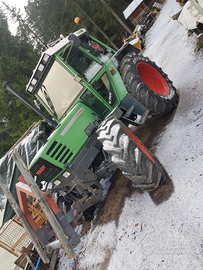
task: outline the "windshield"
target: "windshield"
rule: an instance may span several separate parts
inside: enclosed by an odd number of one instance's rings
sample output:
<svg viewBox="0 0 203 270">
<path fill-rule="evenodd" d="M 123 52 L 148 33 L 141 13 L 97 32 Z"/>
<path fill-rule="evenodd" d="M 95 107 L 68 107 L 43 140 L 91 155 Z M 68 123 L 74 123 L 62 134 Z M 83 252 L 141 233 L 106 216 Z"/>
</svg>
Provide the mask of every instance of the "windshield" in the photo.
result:
<svg viewBox="0 0 203 270">
<path fill-rule="evenodd" d="M 44 103 L 57 119 L 59 120 L 69 108 L 80 93 L 82 89 L 82 85 L 75 81 L 74 80 L 72 75 L 63 67 L 55 60 L 51 68 L 38 91 L 37 95 Z"/>
</svg>

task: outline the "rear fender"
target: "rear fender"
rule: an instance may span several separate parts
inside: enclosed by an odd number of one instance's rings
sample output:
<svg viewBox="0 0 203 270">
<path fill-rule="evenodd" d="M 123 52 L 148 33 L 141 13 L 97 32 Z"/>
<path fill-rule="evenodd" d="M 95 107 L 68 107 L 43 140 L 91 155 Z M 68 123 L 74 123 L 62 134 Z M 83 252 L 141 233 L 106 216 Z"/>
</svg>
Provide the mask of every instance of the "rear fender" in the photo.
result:
<svg viewBox="0 0 203 270">
<path fill-rule="evenodd" d="M 141 53 L 139 52 L 141 51 L 137 48 L 128 43 L 127 43 L 123 45 L 115 54 L 111 59 L 111 60 L 117 69 L 119 67 L 120 63 L 124 56 L 130 52 L 135 52 L 137 54 Z"/>
</svg>

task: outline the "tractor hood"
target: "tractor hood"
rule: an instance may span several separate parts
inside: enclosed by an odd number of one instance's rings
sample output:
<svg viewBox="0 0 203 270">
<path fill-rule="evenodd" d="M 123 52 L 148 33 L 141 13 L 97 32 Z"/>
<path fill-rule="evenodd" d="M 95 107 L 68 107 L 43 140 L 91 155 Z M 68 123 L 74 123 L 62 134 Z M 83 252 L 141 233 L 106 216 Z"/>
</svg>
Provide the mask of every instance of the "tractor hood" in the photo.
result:
<svg viewBox="0 0 203 270">
<path fill-rule="evenodd" d="M 52 180 L 56 179 L 57 176 L 67 169 L 67 164 L 71 164 L 71 163 L 77 155 L 80 150 L 87 140 L 88 136 L 85 131 L 89 124 L 94 122 L 95 114 L 93 115 L 91 109 L 81 102 L 78 102 L 75 106 L 66 116 L 58 127 L 51 135 L 47 140 L 47 143 L 42 147 L 33 160 L 29 167 L 30 170 L 33 176 L 37 177 L 37 182 L 45 181 L 49 182 Z"/>
</svg>

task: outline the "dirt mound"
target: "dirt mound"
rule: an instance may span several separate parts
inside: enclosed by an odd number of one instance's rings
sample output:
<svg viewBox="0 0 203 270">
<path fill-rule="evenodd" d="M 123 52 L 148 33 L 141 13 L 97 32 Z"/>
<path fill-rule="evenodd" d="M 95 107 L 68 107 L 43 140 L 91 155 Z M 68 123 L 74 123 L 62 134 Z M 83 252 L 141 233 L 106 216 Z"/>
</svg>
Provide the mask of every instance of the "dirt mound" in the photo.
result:
<svg viewBox="0 0 203 270">
<path fill-rule="evenodd" d="M 98 210 L 97 217 L 94 221 L 94 225 L 102 225 L 109 222 L 113 220 L 117 223 L 122 210 L 124 205 L 125 198 L 131 196 L 134 190 L 132 186 L 132 182 L 122 174 L 120 170 L 116 170 L 114 174 L 111 179 L 111 185 L 109 189 L 108 195 L 105 200 L 101 202 L 98 206 Z"/>
</svg>

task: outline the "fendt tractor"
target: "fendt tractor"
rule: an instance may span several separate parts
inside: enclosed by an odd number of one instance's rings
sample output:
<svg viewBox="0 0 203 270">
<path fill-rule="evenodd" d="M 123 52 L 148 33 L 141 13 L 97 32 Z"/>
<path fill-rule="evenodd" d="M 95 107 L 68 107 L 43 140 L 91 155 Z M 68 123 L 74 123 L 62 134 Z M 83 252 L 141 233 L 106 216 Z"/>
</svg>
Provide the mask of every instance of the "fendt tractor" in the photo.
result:
<svg viewBox="0 0 203 270">
<path fill-rule="evenodd" d="M 20 98 L 42 116 L 47 124 L 46 133 L 39 132 L 34 140 L 40 140 L 43 144 L 29 166 L 29 170 L 39 187 L 44 182 L 52 184 L 52 191 L 58 194 L 57 201 L 60 212 L 70 218 L 70 223 L 80 220 L 88 209 L 100 201 L 102 196 L 102 187 L 100 180 L 109 177 L 118 167 L 124 175 L 132 181 L 134 186 L 144 191 L 150 191 L 158 188 L 164 181 L 166 177 L 163 168 L 159 162 L 131 131 L 129 126 L 138 126 L 143 125 L 149 116 L 166 114 L 175 107 L 178 101 L 176 90 L 169 78 L 155 63 L 142 55 L 138 49 L 127 43 L 116 51 L 89 35 L 85 27 L 65 37 L 61 36 L 42 55 L 26 88 L 27 93 L 36 97 L 38 101 L 46 110 L 48 114 L 29 102 L 14 90 L 8 81 L 4 86 Z M 72 242 L 76 243 L 74 232 L 68 239 L 74 238 Z"/>
</svg>

